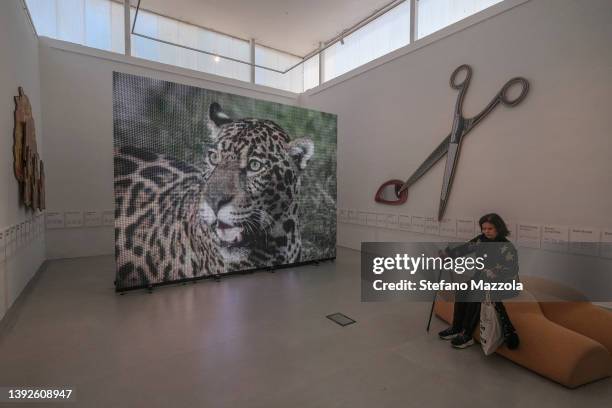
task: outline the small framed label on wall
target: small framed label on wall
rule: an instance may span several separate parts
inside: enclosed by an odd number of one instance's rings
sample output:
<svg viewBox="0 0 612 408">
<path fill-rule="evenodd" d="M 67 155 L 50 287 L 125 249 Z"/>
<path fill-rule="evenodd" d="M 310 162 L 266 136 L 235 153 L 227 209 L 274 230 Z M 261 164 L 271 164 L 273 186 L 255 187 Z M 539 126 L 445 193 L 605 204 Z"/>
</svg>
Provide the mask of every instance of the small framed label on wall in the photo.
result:
<svg viewBox="0 0 612 408">
<path fill-rule="evenodd" d="M 46 228 L 49 229 L 55 229 L 64 228 L 64 213 L 62 212 L 51 211 L 47 211 L 45 216 L 46 224 Z"/>
</svg>

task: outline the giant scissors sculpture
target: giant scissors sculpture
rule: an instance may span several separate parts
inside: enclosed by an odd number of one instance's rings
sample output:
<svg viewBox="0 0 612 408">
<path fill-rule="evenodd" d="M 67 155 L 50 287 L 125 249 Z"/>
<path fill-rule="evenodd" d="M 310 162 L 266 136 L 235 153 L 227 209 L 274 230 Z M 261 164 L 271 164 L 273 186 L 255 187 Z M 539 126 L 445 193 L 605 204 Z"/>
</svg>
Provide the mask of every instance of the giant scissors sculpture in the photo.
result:
<svg viewBox="0 0 612 408">
<path fill-rule="evenodd" d="M 452 74 L 450 78 L 450 87 L 459 91 L 455 107 L 453 123 L 451 132 L 406 181 L 392 180 L 385 182 L 376 193 L 375 200 L 380 203 L 392 205 L 400 205 L 407 201 L 408 188 L 418 180 L 447 153 L 447 157 L 438 213 L 438 220 L 442 219 L 447 205 L 456 168 L 463 138 L 495 108 L 499 103 L 511 107 L 518 105 L 526 96 L 529 90 L 529 83 L 525 78 L 516 77 L 509 80 L 481 112 L 471 118 L 464 118 L 462 111 L 463 101 L 469 85 L 473 69 L 468 65 L 460 65 Z M 395 199 L 391 200 L 385 199 L 383 195 L 385 188 L 394 185 Z M 519 95 L 513 99 L 508 96 L 509 90 L 513 85 L 520 85 L 521 91 Z M 456 82 L 457 76 L 461 71 L 465 71 L 465 77 L 461 83 Z"/>
</svg>

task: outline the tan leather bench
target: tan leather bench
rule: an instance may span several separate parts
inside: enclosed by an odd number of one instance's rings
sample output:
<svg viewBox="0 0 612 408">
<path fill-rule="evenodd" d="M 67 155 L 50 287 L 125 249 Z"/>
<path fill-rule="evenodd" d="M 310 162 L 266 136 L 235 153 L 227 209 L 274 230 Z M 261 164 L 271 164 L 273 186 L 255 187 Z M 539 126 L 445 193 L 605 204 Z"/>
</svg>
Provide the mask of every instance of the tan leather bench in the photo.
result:
<svg viewBox="0 0 612 408">
<path fill-rule="evenodd" d="M 539 304 L 546 318 L 575 332 L 579 333 L 596 341 L 605 347 L 612 356 L 612 312 L 587 302 L 540 302 Z"/>
<path fill-rule="evenodd" d="M 526 276 L 522 279 L 531 294 L 535 296 L 546 318 L 562 326 L 591 338 L 603 345 L 612 355 L 612 312 L 591 304 L 580 292 L 549 280 L 531 276 Z M 583 301 L 562 301 L 563 299 L 581 300 Z"/>
<path fill-rule="evenodd" d="M 526 290 L 520 294 L 520 301 L 504 302 L 509 316 L 520 338 L 519 349 L 511 350 L 504 346 L 498 348 L 497 353 L 514 362 L 567 387 L 574 388 L 612 375 L 612 313 L 587 302 L 546 302 L 540 303 Z M 453 300 L 444 300 L 439 296 L 435 306 L 435 314 L 450 324 L 453 316 Z M 477 329 L 475 335 L 477 341 L 479 333 Z"/>
</svg>

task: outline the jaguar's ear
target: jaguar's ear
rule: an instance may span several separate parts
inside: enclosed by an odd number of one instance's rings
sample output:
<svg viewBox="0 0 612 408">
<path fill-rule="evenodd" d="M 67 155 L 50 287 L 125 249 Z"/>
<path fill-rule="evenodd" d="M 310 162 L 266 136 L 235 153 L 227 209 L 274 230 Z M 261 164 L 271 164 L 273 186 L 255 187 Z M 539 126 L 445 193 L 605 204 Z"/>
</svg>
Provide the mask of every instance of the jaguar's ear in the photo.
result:
<svg viewBox="0 0 612 408">
<path fill-rule="evenodd" d="M 307 138 L 300 138 L 290 141 L 288 150 L 289 154 L 293 159 L 300 170 L 304 170 L 307 166 L 308 162 L 314 153 L 314 144 L 311 139 Z"/>
<path fill-rule="evenodd" d="M 211 132 L 213 138 L 216 138 L 217 135 L 221 126 L 228 123 L 233 122 L 229 115 L 225 112 L 217 102 L 213 102 L 209 108 L 208 121 L 207 125 Z"/>
</svg>

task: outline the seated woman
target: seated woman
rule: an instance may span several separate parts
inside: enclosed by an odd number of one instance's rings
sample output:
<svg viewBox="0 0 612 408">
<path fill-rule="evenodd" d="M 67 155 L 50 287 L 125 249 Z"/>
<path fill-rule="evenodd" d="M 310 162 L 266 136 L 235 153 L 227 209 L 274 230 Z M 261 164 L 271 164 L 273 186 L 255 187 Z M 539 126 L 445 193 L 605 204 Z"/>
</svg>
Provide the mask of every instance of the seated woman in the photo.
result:
<svg viewBox="0 0 612 408">
<path fill-rule="evenodd" d="M 455 257 L 473 253 L 477 256 L 486 254 L 484 262 L 485 266 L 484 270 L 476 274 L 472 279 L 477 280 L 484 278 L 483 271 L 488 279 L 503 282 L 514 280 L 518 280 L 518 255 L 515 247 L 507 238 L 509 231 L 504 221 L 499 215 L 492 213 L 480 218 L 479 223 L 482 233 L 466 243 L 454 249 L 447 248 L 443 255 Z M 473 332 L 479 326 L 481 302 L 465 301 L 465 299 L 475 297 L 475 293 L 455 292 L 454 310 L 452 326 L 440 332 L 439 337 L 445 340 L 451 340 L 451 345 L 456 348 L 465 348 L 474 345 Z M 501 302 L 496 302 L 495 307 L 502 323 L 505 340 L 510 348 L 516 348 L 518 344 L 518 338 Z M 516 296 L 516 292 L 506 292 L 504 297 L 511 297 Z M 482 245 L 484 243 L 504 243 L 506 244 L 492 246 Z"/>
</svg>

